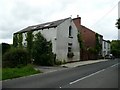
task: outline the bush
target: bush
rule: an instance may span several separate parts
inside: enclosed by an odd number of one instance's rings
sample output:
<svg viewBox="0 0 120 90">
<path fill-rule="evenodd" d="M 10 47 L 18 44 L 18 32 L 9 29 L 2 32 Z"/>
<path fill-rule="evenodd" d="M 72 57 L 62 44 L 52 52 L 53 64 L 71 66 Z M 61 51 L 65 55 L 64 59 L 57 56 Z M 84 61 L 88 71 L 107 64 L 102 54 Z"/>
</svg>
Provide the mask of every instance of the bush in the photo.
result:
<svg viewBox="0 0 120 90">
<path fill-rule="evenodd" d="M 11 47 L 10 45 L 6 43 L 2 43 L 2 54 L 6 53 Z"/>
<path fill-rule="evenodd" d="M 19 48 L 11 48 L 10 50 L 3 55 L 3 57 L 2 61 L 3 59 L 2 64 L 3 62 L 2 66 L 5 67 L 12 67 L 23 66 L 27 65 L 30 61 L 29 55 L 27 51 L 25 49 Z"/>
<path fill-rule="evenodd" d="M 34 60 L 34 64 L 41 65 L 45 65 L 49 66 L 50 65 L 54 65 L 55 56 L 52 52 L 52 45 L 51 41 L 47 41 L 42 35 L 40 32 L 38 34 L 37 32 L 35 39 L 32 50 L 32 56 Z"/>
<path fill-rule="evenodd" d="M 72 58 L 74 55 L 74 53 L 72 52 L 68 52 L 67 56 L 68 58 Z"/>
</svg>

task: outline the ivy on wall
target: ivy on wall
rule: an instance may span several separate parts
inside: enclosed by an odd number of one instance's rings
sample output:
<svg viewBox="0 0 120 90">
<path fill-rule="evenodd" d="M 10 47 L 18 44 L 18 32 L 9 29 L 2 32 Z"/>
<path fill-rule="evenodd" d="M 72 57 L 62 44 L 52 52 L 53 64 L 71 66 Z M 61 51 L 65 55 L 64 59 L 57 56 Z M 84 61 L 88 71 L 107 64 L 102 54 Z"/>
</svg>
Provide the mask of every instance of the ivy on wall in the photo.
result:
<svg viewBox="0 0 120 90">
<path fill-rule="evenodd" d="M 95 54 L 97 51 L 95 50 L 97 49 L 93 47 L 90 47 L 86 49 L 91 53 Z"/>
<path fill-rule="evenodd" d="M 18 39 L 17 34 L 14 34 L 13 39 L 13 46 L 16 47 L 18 46 Z"/>
<path fill-rule="evenodd" d="M 78 40 L 80 49 L 84 49 L 82 38 L 80 33 L 79 31 L 77 36 Z"/>
<path fill-rule="evenodd" d="M 96 48 L 95 46 L 97 54 L 101 51 L 102 47 L 102 46 L 99 41 L 99 36 L 97 32 L 95 36 L 96 36 Z"/>
<path fill-rule="evenodd" d="M 33 39 L 34 35 L 33 34 L 32 35 L 33 31 L 28 31 L 30 32 L 27 32 L 26 40 L 27 42 L 27 49 L 30 55 L 31 58 L 32 56 L 31 57 L 32 50 L 31 52 L 33 44 Z"/>
<path fill-rule="evenodd" d="M 19 33 L 18 36 L 18 47 L 22 47 L 22 43 L 23 39 L 22 33 Z"/>
</svg>

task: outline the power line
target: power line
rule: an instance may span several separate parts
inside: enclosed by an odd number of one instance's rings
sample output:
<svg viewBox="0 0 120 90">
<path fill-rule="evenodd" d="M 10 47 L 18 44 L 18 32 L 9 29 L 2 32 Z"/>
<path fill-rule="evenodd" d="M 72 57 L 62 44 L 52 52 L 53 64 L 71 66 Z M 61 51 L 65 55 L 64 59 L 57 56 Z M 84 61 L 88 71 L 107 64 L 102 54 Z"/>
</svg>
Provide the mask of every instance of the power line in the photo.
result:
<svg viewBox="0 0 120 90">
<path fill-rule="evenodd" d="M 91 27 L 92 27 L 102 20 L 103 20 L 103 18 L 107 16 L 112 10 L 113 12 L 114 7 L 115 9 L 116 7 L 118 4 L 118 3 L 114 5 L 106 14 L 94 23 Z"/>
</svg>

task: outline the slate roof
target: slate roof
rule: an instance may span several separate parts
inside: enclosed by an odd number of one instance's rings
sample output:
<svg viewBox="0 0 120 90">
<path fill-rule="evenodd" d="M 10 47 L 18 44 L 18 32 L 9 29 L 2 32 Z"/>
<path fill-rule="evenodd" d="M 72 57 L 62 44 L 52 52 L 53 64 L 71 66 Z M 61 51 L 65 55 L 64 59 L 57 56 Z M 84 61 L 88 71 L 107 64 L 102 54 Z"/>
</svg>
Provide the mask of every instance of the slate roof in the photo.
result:
<svg viewBox="0 0 120 90">
<path fill-rule="evenodd" d="M 31 26 L 28 26 L 28 27 L 17 32 L 14 34 L 21 33 L 31 31 L 39 30 L 47 28 L 53 28 L 54 27 L 55 28 L 56 27 L 63 22 L 68 19 L 70 18 L 66 18 L 64 19 L 63 19 L 55 21 L 45 23 Z"/>
</svg>

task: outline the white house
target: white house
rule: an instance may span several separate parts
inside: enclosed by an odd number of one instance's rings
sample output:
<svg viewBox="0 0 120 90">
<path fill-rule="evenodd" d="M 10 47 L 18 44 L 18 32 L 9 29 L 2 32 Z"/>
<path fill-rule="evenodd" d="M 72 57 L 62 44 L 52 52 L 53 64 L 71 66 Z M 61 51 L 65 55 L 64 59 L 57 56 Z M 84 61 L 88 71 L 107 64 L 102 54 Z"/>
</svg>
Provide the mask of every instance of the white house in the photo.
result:
<svg viewBox="0 0 120 90">
<path fill-rule="evenodd" d="M 118 7 L 118 18 L 120 18 L 120 2 L 119 0 Z M 120 40 L 120 29 L 118 29 L 118 40 Z"/>
<path fill-rule="evenodd" d="M 102 43 L 102 56 L 105 57 L 105 55 L 109 55 L 110 53 L 110 41 L 103 40 Z"/>
<path fill-rule="evenodd" d="M 41 32 L 41 33 L 49 42 L 51 39 L 52 45 L 52 51 L 55 55 L 56 53 L 56 59 L 59 60 L 64 60 L 68 62 L 71 61 L 75 61 L 80 60 L 79 44 L 78 41 L 77 37 L 78 31 L 74 23 L 73 24 L 73 20 L 70 18 L 72 17 L 68 18 L 67 18 L 51 22 L 41 24 L 32 26 L 30 26 L 20 31 L 15 33 L 15 34 L 22 33 L 23 37 L 22 45 L 26 47 L 27 43 L 25 39 L 26 39 L 26 35 L 28 31 L 32 30 L 34 35 L 39 32 Z M 73 52 L 74 54 L 73 58 L 68 58 L 67 55 L 69 52 Z"/>
</svg>

